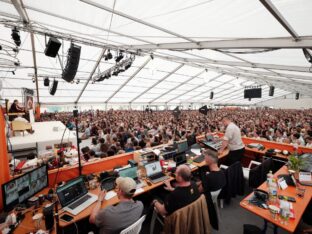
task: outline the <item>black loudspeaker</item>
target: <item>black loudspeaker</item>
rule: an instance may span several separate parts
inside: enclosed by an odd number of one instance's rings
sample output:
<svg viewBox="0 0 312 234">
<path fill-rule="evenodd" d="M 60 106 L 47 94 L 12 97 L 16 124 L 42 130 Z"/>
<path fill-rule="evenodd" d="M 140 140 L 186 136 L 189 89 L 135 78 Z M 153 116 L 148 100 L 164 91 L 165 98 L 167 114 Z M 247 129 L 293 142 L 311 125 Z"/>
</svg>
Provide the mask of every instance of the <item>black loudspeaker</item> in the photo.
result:
<svg viewBox="0 0 312 234">
<path fill-rule="evenodd" d="M 46 230 L 51 230 L 54 226 L 54 218 L 53 211 L 54 205 L 52 204 L 49 205 L 44 207 L 43 209 L 43 213 L 45 222 Z"/>
<path fill-rule="evenodd" d="M 58 83 L 57 79 L 56 81 L 55 79 L 52 84 L 52 88 L 51 86 L 49 92 L 51 95 L 54 95 L 57 89 Z"/>
<path fill-rule="evenodd" d="M 50 37 L 47 45 L 46 46 L 45 50 L 44 52 L 46 56 L 52 57 L 56 57 L 56 56 L 58 53 L 59 49 L 61 45 L 61 43 L 58 39 L 51 37 Z"/>
<path fill-rule="evenodd" d="M 199 109 L 199 113 L 206 115 L 208 114 L 208 108 L 206 104 L 205 106 L 204 106 Z"/>
<path fill-rule="evenodd" d="M 269 96 L 274 96 L 274 91 L 275 87 L 274 86 L 270 86 L 269 91 Z"/>
<path fill-rule="evenodd" d="M 47 86 L 48 87 L 50 83 L 50 82 L 49 78 L 45 78 L 44 81 L 44 86 Z"/>
<path fill-rule="evenodd" d="M 78 117 L 78 110 L 73 110 L 73 115 L 74 117 Z"/>
<path fill-rule="evenodd" d="M 72 43 L 70 49 L 69 47 L 68 53 L 66 65 L 63 71 L 62 76 L 62 77 L 65 81 L 70 82 L 74 79 L 75 75 L 76 75 L 79 64 L 80 57 L 81 47 Z"/>
<path fill-rule="evenodd" d="M 213 99 L 214 96 L 214 92 L 211 92 L 210 95 L 210 99 Z"/>
<path fill-rule="evenodd" d="M 295 99 L 298 100 L 299 98 L 299 93 L 296 93 L 295 95 Z"/>
</svg>

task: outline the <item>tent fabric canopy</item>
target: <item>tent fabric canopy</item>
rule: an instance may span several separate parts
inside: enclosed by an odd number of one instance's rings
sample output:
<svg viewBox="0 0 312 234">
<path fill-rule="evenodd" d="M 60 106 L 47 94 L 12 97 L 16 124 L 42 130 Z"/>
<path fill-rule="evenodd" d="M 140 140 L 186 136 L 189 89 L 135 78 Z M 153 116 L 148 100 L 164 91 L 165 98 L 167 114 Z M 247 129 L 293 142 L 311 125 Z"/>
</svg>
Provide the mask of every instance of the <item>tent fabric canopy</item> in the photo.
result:
<svg viewBox="0 0 312 234">
<path fill-rule="evenodd" d="M 23 0 L 0 0 L 1 37 L 0 46 L 4 40 L 14 46 L 11 36 L 11 29 L 16 26 L 20 30 L 21 45 L 16 56 L 20 63 L 14 73 L 1 68 L 0 75 L 2 82 L 1 96 L 8 99 L 21 98 L 21 87 L 36 89 L 33 79 L 35 75 L 33 56 L 33 48 L 36 56 L 36 64 L 40 104 L 119 103 L 158 105 L 163 104 L 198 103 L 248 105 L 297 92 L 306 96 L 311 96 L 312 81 L 311 76 L 311 65 L 304 56 L 301 48 L 312 48 L 312 29 L 307 23 L 312 21 L 312 1 L 308 0 L 287 1 L 283 0 L 195 0 L 191 1 L 177 0 L 172 1 L 130 0 L 126 1 L 114 0 L 65 0 L 45 1 Z M 108 48 L 115 57 L 118 49 L 137 54 L 130 68 L 117 76 L 113 76 L 100 82 L 92 82 L 94 77 L 115 65 L 114 59 L 106 61 L 100 56 L 103 52 L 107 53 Z M 62 68 L 66 62 L 68 49 L 72 41 L 82 47 L 79 66 L 74 82 L 69 84 L 61 78 Z M 58 59 L 45 56 L 44 52 L 49 35 L 54 35 L 63 43 L 59 51 L 61 64 Z M 244 86 L 262 86 L 262 98 L 248 100 L 243 97 Z M 42 85 L 45 77 L 58 80 L 59 84 L 55 96 L 50 96 L 48 87 Z M 269 86 L 275 86 L 274 97 L 269 96 Z M 34 37 L 34 49 L 31 42 L 32 32 Z M 214 97 L 210 100 L 210 92 L 214 92 Z"/>
</svg>

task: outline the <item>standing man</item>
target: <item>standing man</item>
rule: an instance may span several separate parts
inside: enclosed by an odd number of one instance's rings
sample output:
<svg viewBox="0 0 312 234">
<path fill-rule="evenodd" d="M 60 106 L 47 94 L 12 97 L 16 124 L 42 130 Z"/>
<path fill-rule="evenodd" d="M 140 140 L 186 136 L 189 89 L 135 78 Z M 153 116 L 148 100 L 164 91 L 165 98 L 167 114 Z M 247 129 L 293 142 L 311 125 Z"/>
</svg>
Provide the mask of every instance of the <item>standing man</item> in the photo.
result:
<svg viewBox="0 0 312 234">
<path fill-rule="evenodd" d="M 227 157 L 227 163 L 229 166 L 238 161 L 240 161 L 244 154 L 244 145 L 242 141 L 240 128 L 232 122 L 229 117 L 225 116 L 222 120 L 223 123 L 226 128 L 221 149 L 220 148 L 219 153 L 221 153 L 226 149 L 224 148 L 228 147 L 230 151 Z"/>
</svg>

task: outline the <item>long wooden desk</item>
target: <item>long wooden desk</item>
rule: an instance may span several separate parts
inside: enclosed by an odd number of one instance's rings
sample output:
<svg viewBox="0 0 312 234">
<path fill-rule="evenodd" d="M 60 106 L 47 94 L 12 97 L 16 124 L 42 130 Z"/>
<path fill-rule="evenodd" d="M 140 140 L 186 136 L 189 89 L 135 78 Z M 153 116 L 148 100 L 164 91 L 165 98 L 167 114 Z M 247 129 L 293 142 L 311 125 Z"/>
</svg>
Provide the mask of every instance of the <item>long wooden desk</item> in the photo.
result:
<svg viewBox="0 0 312 234">
<path fill-rule="evenodd" d="M 32 232 L 35 230 L 35 225 L 32 219 L 32 213 L 31 211 L 27 213 L 26 213 L 25 217 L 21 224 L 15 229 L 14 233 L 17 234 L 23 234 L 27 233 Z M 72 217 L 74 217 L 74 219 L 70 222 L 65 222 L 61 220 L 60 219 L 59 223 L 60 228 L 63 228 L 88 217 L 90 214 L 92 210 L 95 205 L 95 203 L 90 206 L 77 215 Z M 142 188 L 143 190 L 142 192 L 136 193 L 134 197 L 138 196 L 144 193 L 146 193 L 158 187 L 163 186 L 164 182 L 160 182 L 155 184 L 151 183 L 150 184 L 146 183 L 146 186 Z M 104 208 L 110 205 L 118 204 L 119 200 L 116 195 L 114 197 L 108 200 L 104 200 L 102 204 L 102 208 Z M 193 162 L 192 164 L 197 167 L 191 171 L 195 171 L 200 168 L 206 165 L 205 161 L 204 161 L 200 163 Z M 225 150 L 221 155 L 220 153 L 219 158 L 223 158 L 228 154 L 228 150 Z M 95 194 L 98 195 L 100 191 L 99 187 L 98 189 L 90 190 L 90 192 Z M 41 227 L 44 231 L 45 227 L 44 220 L 42 220 L 41 225 Z M 59 216 L 60 216 L 66 213 L 68 214 L 70 213 L 64 212 L 60 209 L 59 212 Z M 45 190 L 41 192 L 43 194 L 47 194 L 49 189 L 45 189 Z M 38 208 L 38 212 L 42 212 L 42 208 Z M 52 233 L 52 234 L 56 234 L 55 228 Z M 170 180 L 174 180 L 174 177 L 170 177 Z"/>
<path fill-rule="evenodd" d="M 288 196 L 295 197 L 296 201 L 297 202 L 293 203 L 292 202 L 295 215 L 295 219 L 289 219 L 288 224 L 281 224 L 278 219 L 274 220 L 271 215 L 269 209 L 263 209 L 253 205 L 248 204 L 248 200 L 253 196 L 253 192 L 249 195 L 240 202 L 240 206 L 256 215 L 257 215 L 270 222 L 277 226 L 282 228 L 289 232 L 293 233 L 296 229 L 306 208 L 308 205 L 312 197 L 312 187 L 306 186 L 299 186 L 305 189 L 305 194 L 303 198 L 296 196 L 296 188 L 292 186 L 288 186 L 285 190 L 278 189 L 278 195 L 284 195 Z M 273 175 L 276 179 L 278 175 L 282 174 L 286 174 L 288 173 L 286 165 L 284 166 Z M 263 190 L 268 191 L 267 183 L 265 182 L 258 188 Z"/>
</svg>

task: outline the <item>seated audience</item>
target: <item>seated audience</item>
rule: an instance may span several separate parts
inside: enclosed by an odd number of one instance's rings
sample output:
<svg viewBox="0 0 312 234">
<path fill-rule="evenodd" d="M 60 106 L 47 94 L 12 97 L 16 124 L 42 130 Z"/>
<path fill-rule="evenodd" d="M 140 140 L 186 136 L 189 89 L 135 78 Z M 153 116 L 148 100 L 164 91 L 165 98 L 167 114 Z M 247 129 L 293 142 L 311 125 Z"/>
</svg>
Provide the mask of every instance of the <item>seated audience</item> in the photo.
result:
<svg viewBox="0 0 312 234">
<path fill-rule="evenodd" d="M 116 191 L 119 202 L 117 205 L 110 205 L 101 210 L 101 206 L 106 194 L 105 190 L 100 192 L 98 196 L 98 200 L 95 206 L 92 211 L 89 219 L 90 223 L 94 224 L 100 229 L 99 232 L 101 234 L 114 234 L 120 233 L 120 231 L 126 228 L 138 220 L 142 214 L 143 210 L 143 205 L 141 201 L 134 201 L 132 198 L 136 190 L 136 182 L 132 178 L 126 177 L 124 178 L 120 177 L 116 179 Z"/>
</svg>

